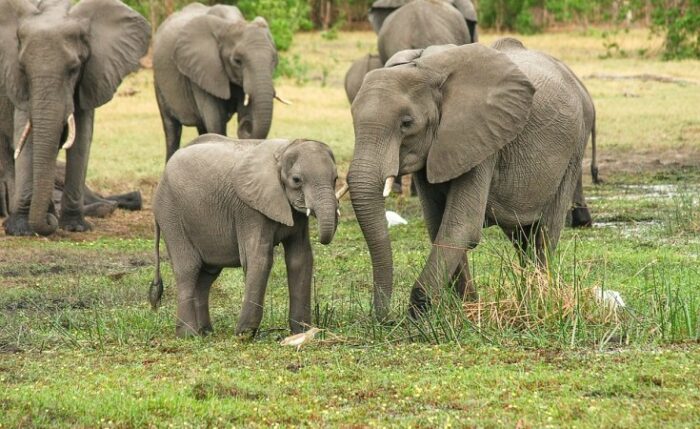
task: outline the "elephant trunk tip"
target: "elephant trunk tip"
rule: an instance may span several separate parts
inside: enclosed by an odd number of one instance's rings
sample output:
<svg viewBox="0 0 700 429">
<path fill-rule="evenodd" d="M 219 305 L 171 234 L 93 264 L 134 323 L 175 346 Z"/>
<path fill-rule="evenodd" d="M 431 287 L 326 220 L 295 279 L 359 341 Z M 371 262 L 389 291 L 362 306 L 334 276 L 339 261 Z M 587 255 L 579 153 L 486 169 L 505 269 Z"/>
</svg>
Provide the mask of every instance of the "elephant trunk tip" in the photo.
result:
<svg viewBox="0 0 700 429">
<path fill-rule="evenodd" d="M 48 236 L 54 233 L 58 228 L 58 222 L 55 216 L 51 213 L 47 213 L 45 222 L 39 222 L 35 221 L 30 218 L 29 224 L 32 230 L 36 233 L 42 236 Z"/>
</svg>

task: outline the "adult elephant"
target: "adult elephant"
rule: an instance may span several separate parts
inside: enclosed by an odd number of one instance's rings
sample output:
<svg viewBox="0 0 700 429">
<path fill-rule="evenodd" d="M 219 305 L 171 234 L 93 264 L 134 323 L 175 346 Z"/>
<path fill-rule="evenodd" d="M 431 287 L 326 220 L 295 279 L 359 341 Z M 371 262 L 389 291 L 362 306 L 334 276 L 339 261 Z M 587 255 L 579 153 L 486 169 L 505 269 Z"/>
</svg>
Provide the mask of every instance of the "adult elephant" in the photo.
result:
<svg viewBox="0 0 700 429">
<path fill-rule="evenodd" d="M 150 38 L 150 26 L 143 17 L 118 0 L 84 0 L 74 5 L 68 0 L 46 0 L 35 4 L 27 0 L 0 0 L 0 78 L 14 109 L 14 128 L 15 154 L 19 153 L 16 168 L 16 208 L 4 224 L 6 233 L 11 235 L 52 234 L 59 226 L 68 231 L 86 231 L 92 229 L 83 214 L 83 192 L 94 123 L 94 109 L 110 100 L 124 77 L 139 68 L 139 59 L 146 53 Z M 67 150 L 67 173 L 59 220 L 48 211 L 54 186 L 54 167 L 60 146 Z"/>
<path fill-rule="evenodd" d="M 414 316 L 426 308 L 446 279 L 452 278 L 460 297 L 475 297 L 476 293 L 470 278 L 466 251 L 478 245 L 484 225 L 498 225 L 522 252 L 533 244 L 538 261 L 545 263 L 545 249 L 556 249 L 566 213 L 570 207 L 587 139 L 582 104 L 575 80 L 561 70 L 549 56 L 528 50 L 516 39 L 501 39 L 492 48 L 476 44 L 448 48 L 438 47 L 400 52 L 385 67 L 368 73 L 352 107 L 356 144 L 348 175 L 352 204 L 369 249 L 373 268 L 375 313 L 380 320 L 387 317 L 393 285 L 393 263 L 383 201 L 398 174 L 412 174 L 420 198 L 429 235 L 433 244 L 429 257 L 411 292 L 411 311 Z"/>
<path fill-rule="evenodd" d="M 379 34 L 384 23 L 389 16 L 400 8 L 415 0 L 377 0 L 372 5 L 369 11 L 368 16 L 370 22 L 375 32 Z M 470 33 L 470 42 L 477 42 L 478 39 L 476 27 L 477 23 L 477 15 L 475 7 L 470 0 L 432 0 L 435 1 L 443 1 L 457 9 L 465 21 Z"/>
<path fill-rule="evenodd" d="M 378 33 L 378 50 L 381 61 L 385 64 L 388 59 L 396 53 L 402 50 L 418 48 L 425 48 L 429 46 L 449 44 L 460 45 L 471 43 L 472 40 L 464 18 L 458 10 L 447 2 L 431 0 L 414 0 L 399 8 L 387 17 Z"/>
<path fill-rule="evenodd" d="M 275 92 L 273 84 L 273 74 L 278 61 L 277 51 L 266 21 L 259 17 L 247 23 L 236 7 L 220 5 L 209 7 L 194 2 L 171 16 L 161 25 L 156 33 L 154 44 L 154 75 L 156 94 L 166 137 L 166 159 L 170 158 L 180 145 L 182 125 L 196 126 L 200 135 L 206 133 L 226 134 L 226 125 L 234 113 L 238 113 L 238 137 L 245 139 L 264 139 L 268 134 L 271 125 Z"/>
</svg>

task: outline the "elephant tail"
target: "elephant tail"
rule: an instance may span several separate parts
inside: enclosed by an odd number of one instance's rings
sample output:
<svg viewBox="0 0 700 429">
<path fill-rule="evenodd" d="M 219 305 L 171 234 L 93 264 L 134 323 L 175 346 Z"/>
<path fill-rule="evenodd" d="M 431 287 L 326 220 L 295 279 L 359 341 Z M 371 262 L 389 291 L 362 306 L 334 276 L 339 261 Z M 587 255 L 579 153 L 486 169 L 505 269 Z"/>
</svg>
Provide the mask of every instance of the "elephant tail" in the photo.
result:
<svg viewBox="0 0 700 429">
<path fill-rule="evenodd" d="M 160 269 L 160 253 L 159 249 L 160 237 L 160 228 L 157 222 L 155 222 L 155 276 L 153 281 L 150 286 L 149 295 L 149 300 L 153 310 L 157 310 L 160 304 L 163 292 L 163 284 Z"/>
<path fill-rule="evenodd" d="M 592 180 L 594 184 L 598 184 L 602 183 L 598 175 L 599 171 L 597 161 L 596 138 L 596 116 L 594 111 L 593 124 L 592 123 L 591 137 L 591 148 L 592 152 L 591 167 L 591 172 Z"/>
</svg>

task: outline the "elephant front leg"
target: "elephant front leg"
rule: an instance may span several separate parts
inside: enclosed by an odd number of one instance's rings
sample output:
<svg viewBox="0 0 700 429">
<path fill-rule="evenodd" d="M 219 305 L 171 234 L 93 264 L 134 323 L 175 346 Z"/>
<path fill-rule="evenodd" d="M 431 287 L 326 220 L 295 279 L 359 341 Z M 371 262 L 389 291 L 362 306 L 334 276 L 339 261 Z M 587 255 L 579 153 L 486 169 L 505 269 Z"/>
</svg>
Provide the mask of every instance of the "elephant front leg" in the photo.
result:
<svg viewBox="0 0 700 429">
<path fill-rule="evenodd" d="M 285 259 L 288 279 L 290 308 L 289 309 L 289 323 L 291 331 L 295 334 L 303 332 L 309 328 L 311 321 L 311 286 L 313 271 L 313 257 L 312 250 L 308 236 L 308 224 L 300 232 L 283 243 L 285 252 Z"/>
<path fill-rule="evenodd" d="M 85 180 L 93 131 L 94 111 L 75 111 L 77 129 L 74 145 L 66 152 L 66 175 L 65 186 L 61 202 L 61 214 L 59 220 L 59 226 L 67 231 L 76 232 L 84 232 L 92 229 L 92 225 L 85 220 L 83 206 Z"/>
<path fill-rule="evenodd" d="M 428 229 L 439 217 L 440 223 L 433 240 L 431 251 L 426 264 L 423 269 L 411 292 L 410 311 L 411 317 L 416 318 L 439 297 L 442 291 L 441 286 L 457 280 L 456 289 L 462 298 L 476 294 L 470 274 L 466 252 L 476 246 L 480 240 L 495 159 L 490 159 L 447 184 L 445 207 L 441 216 L 437 213 L 436 206 L 426 208 L 425 191 L 421 197 L 424 202 L 424 213 L 429 214 Z M 421 185 L 418 179 L 417 184 L 421 194 Z"/>
<path fill-rule="evenodd" d="M 15 161 L 15 189 L 14 200 L 11 205 L 11 214 L 3 223 L 6 234 L 16 236 L 29 236 L 34 234 L 30 226 L 28 217 L 32 194 L 33 164 L 33 141 L 32 134 L 30 133 L 19 156 Z M 13 140 L 16 147 L 29 118 L 27 113 L 19 110 L 15 110 L 14 117 L 14 127 L 15 127 Z"/>
</svg>

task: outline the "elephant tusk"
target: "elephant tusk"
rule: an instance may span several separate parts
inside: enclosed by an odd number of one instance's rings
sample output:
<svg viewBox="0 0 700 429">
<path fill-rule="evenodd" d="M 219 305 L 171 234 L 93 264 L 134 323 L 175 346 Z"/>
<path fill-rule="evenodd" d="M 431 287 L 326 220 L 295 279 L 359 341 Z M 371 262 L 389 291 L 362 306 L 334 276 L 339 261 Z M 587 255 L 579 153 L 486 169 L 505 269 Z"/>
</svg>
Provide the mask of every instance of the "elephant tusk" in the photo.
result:
<svg viewBox="0 0 700 429">
<path fill-rule="evenodd" d="M 388 176 L 386 180 L 383 192 L 383 197 L 388 197 L 391 193 L 395 178 L 394 176 Z"/>
<path fill-rule="evenodd" d="M 293 104 L 289 101 L 283 98 L 276 94 L 274 97 L 276 99 L 282 103 L 286 105 L 291 105 Z"/>
<path fill-rule="evenodd" d="M 76 128 L 74 115 L 72 112 L 68 117 L 67 121 L 68 129 L 68 135 L 62 147 L 66 150 L 70 149 L 74 143 L 76 135 Z"/>
<path fill-rule="evenodd" d="M 349 186 L 346 182 L 336 193 L 336 199 L 339 200 L 347 193 L 349 189 Z"/>
<path fill-rule="evenodd" d="M 244 101 L 244 103 L 243 103 L 245 107 L 247 107 L 249 103 L 250 99 L 250 98 L 248 94 L 245 94 Z"/>
<path fill-rule="evenodd" d="M 307 207 L 306 213 L 307 217 L 309 217 L 311 213 L 311 210 L 308 208 Z"/>
<path fill-rule="evenodd" d="M 23 148 L 24 144 L 25 144 L 32 127 L 31 125 L 31 121 L 28 120 L 22 133 L 17 144 L 17 147 L 14 153 L 14 158 L 15 160 L 19 157 L 20 153 Z"/>
<path fill-rule="evenodd" d="M 340 217 L 341 215 L 339 207 L 336 212 L 337 212 L 337 216 Z"/>
</svg>

